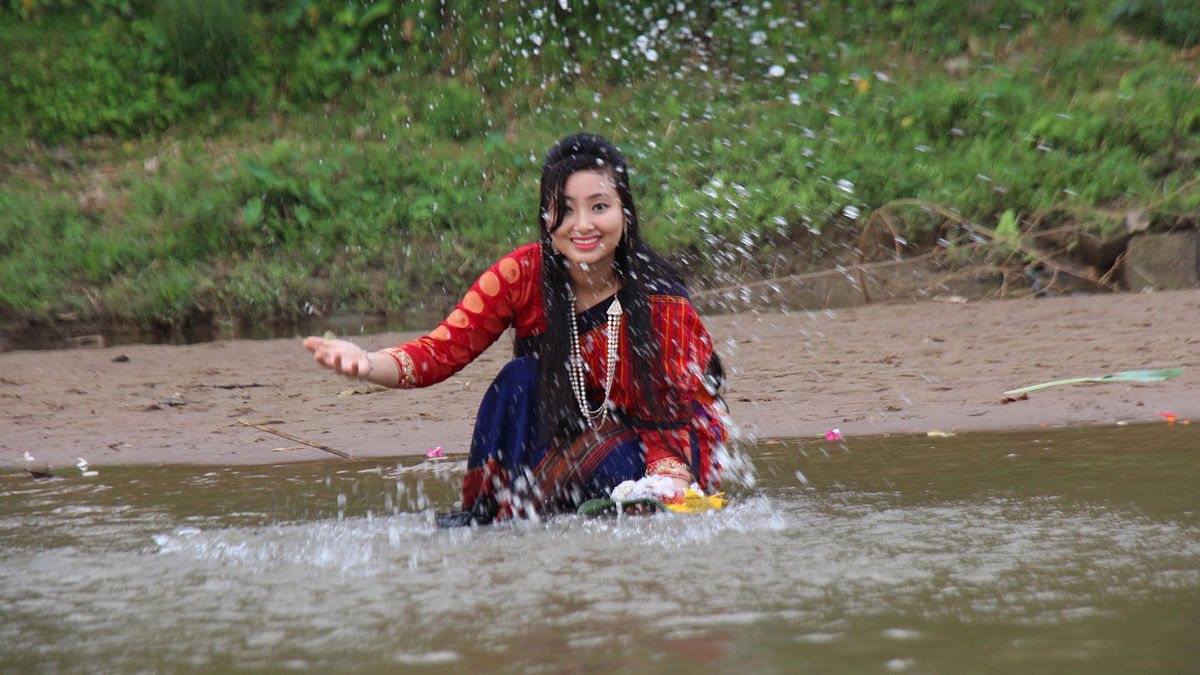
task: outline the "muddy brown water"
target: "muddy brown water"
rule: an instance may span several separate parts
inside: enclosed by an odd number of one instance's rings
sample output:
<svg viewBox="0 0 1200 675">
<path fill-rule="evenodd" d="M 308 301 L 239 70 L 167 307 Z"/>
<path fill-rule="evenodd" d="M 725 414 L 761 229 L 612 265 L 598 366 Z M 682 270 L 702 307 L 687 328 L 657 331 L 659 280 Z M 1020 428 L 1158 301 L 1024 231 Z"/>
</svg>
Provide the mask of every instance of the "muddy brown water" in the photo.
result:
<svg viewBox="0 0 1200 675">
<path fill-rule="evenodd" d="M 755 470 L 752 484 L 729 485 L 733 503 L 720 513 L 589 520 L 573 516 L 446 532 L 433 526 L 433 512 L 451 508 L 464 467 L 460 457 L 436 462 L 412 458 L 249 467 L 145 466 L 58 470 L 63 477 L 39 481 L 9 470 L 0 482 L 0 673 L 301 671 L 332 672 L 654 672 L 1195 673 L 1200 645 L 1200 425 L 1160 425 L 934 437 L 896 436 L 830 442 L 811 440 L 766 441 L 746 450 Z"/>
</svg>

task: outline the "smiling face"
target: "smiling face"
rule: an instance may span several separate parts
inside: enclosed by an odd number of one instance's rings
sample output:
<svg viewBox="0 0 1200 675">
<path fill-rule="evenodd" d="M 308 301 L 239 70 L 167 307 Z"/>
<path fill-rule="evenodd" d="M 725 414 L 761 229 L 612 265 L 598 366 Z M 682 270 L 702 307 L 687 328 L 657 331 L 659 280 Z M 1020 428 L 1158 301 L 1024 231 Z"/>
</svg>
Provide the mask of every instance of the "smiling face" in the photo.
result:
<svg viewBox="0 0 1200 675">
<path fill-rule="evenodd" d="M 564 187 L 564 200 L 561 225 L 551 233 L 552 246 L 574 267 L 595 272 L 607 273 L 611 270 L 625 225 L 624 211 L 614 183 L 608 171 L 581 170 L 574 173 L 567 180 Z"/>
</svg>

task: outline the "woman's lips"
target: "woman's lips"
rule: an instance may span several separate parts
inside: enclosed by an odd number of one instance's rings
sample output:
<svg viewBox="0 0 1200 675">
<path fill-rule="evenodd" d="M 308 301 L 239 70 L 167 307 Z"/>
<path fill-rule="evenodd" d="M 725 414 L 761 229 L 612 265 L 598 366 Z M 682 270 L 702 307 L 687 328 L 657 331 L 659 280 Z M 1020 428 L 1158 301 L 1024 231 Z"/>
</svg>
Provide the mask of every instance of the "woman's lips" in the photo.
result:
<svg viewBox="0 0 1200 675">
<path fill-rule="evenodd" d="M 572 240 L 572 244 L 580 251 L 589 251 L 598 247 L 601 241 L 601 237 L 593 237 L 589 238 Z"/>
</svg>

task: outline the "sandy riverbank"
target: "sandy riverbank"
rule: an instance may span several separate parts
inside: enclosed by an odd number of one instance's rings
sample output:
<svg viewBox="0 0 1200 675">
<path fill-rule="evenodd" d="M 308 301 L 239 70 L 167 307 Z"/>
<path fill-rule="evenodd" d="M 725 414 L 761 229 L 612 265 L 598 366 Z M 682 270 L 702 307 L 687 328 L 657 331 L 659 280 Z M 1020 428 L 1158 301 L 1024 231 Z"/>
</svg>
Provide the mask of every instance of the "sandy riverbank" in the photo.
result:
<svg viewBox="0 0 1200 675">
<path fill-rule="evenodd" d="M 1160 412 L 1200 421 L 1200 289 L 1135 295 L 1101 295 L 952 304 L 893 304 L 806 313 L 747 313 L 705 318 L 732 375 L 727 397 L 739 426 L 758 437 L 816 437 L 835 427 L 846 435 L 976 430 L 1161 421 Z M 81 456 L 94 465 L 142 463 L 261 463 L 337 457 L 240 424 L 241 418 L 363 457 L 421 453 L 436 445 L 448 452 L 466 451 L 477 401 L 512 349 L 507 335 L 455 378 L 425 390 L 395 391 L 364 387 L 316 367 L 298 339 L 236 340 L 186 346 L 132 345 L 65 351 L 19 351 L 0 354 L 0 467 L 15 468 L 71 465 Z M 1156 384 L 1105 383 L 1058 387 L 1030 394 L 1030 399 L 1004 403 L 1004 390 L 1054 379 L 1103 375 L 1123 370 L 1185 366 L 1183 376 Z M 367 348 L 378 348 L 414 337 L 410 332 L 355 337 Z"/>
</svg>

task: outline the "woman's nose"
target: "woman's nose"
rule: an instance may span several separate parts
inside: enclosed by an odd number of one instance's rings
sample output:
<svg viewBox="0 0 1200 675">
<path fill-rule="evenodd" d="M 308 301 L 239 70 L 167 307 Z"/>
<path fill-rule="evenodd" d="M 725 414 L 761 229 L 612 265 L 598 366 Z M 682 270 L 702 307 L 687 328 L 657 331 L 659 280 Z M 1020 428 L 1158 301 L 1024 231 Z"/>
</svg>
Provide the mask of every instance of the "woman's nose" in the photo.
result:
<svg viewBox="0 0 1200 675">
<path fill-rule="evenodd" d="M 592 219 L 586 211 L 585 211 L 578 214 L 575 220 L 574 226 L 576 230 L 587 230 L 593 227 Z"/>
</svg>

